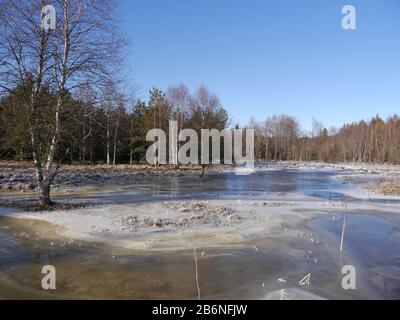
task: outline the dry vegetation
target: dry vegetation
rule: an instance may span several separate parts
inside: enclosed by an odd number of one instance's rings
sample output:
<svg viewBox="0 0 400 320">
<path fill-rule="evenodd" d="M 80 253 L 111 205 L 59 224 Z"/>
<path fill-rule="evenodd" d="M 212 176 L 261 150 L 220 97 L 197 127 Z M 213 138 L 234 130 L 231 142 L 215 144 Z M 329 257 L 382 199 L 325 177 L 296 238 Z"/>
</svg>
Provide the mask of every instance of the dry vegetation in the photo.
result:
<svg viewBox="0 0 400 320">
<path fill-rule="evenodd" d="M 371 184 L 367 187 L 367 189 L 375 193 L 387 196 L 400 196 L 400 183 L 398 180 L 397 182 L 393 181 L 382 181 L 377 183 Z"/>
<path fill-rule="evenodd" d="M 127 184 L 133 178 L 143 176 L 165 175 L 170 176 L 175 176 L 190 175 L 199 176 L 202 170 L 200 166 L 180 166 L 178 169 L 172 166 L 162 166 L 156 167 L 147 165 L 65 165 L 55 179 L 54 186 L 54 191 L 62 191 L 71 190 L 83 187 L 107 184 Z M 0 192 L 37 192 L 37 187 L 34 181 L 34 173 L 33 164 L 26 162 L 12 162 L 4 161 L 0 163 Z M 210 170 L 215 171 L 217 167 Z"/>
<path fill-rule="evenodd" d="M 167 218 L 156 218 L 132 216 L 125 217 L 117 221 L 123 230 L 135 230 L 139 228 L 149 228 L 161 230 L 178 230 L 184 228 L 206 226 L 229 226 L 244 222 L 245 220 L 255 219 L 255 217 L 249 213 L 236 213 L 231 209 L 223 206 L 213 205 L 207 203 L 193 202 L 165 202 L 164 205 L 166 209 L 176 213 L 173 217 Z"/>
</svg>

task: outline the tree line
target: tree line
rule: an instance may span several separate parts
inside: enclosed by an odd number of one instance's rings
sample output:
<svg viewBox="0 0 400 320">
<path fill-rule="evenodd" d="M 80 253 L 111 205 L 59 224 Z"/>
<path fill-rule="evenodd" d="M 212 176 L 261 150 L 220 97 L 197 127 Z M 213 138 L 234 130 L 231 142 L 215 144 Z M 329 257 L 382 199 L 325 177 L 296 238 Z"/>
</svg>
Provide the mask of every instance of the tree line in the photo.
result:
<svg viewBox="0 0 400 320">
<path fill-rule="evenodd" d="M 225 129 L 232 125 L 228 112 L 222 106 L 217 96 L 209 91 L 204 85 L 191 94 L 184 83 L 164 90 L 152 87 L 147 101 L 139 100 L 132 103 L 111 86 L 107 86 L 99 103 L 94 91 L 87 85 L 75 96 L 69 94 L 65 100 L 62 117 L 63 129 L 60 135 L 60 141 L 55 158 L 61 158 L 67 149 L 68 155 L 63 162 L 92 164 L 99 163 L 111 164 L 124 163 L 134 164 L 145 162 L 146 149 L 153 143 L 146 140 L 146 134 L 153 128 L 164 129 L 168 138 L 169 120 L 177 121 L 179 130 L 186 128 L 193 129 L 200 134 L 201 129 Z M 319 122 L 314 119 L 312 132 L 303 132 L 296 118 L 286 115 L 274 115 L 262 121 L 251 120 L 245 127 L 255 130 L 255 160 L 268 161 L 281 161 L 288 160 L 305 161 L 387 163 L 400 164 L 400 118 L 395 115 L 385 120 L 377 115 L 369 121 L 363 120 L 336 128 L 327 129 Z M 23 102 L 19 98 L 20 88 L 16 88 L 12 93 L 0 99 L 0 158 L 27 161 L 33 160 L 31 143 L 29 133 L 29 124 L 23 112 Z M 42 98 L 41 110 L 45 113 L 45 107 L 54 104 L 57 98 L 48 91 Z M 42 135 L 47 136 L 46 126 L 42 126 Z"/>
<path fill-rule="evenodd" d="M 306 133 L 301 131 L 299 124 L 294 117 L 284 115 L 268 117 L 266 121 L 261 122 L 254 120 L 250 120 L 249 127 L 255 129 L 255 157 L 260 160 L 285 160 L 308 161 L 343 162 L 387 163 L 400 164 L 400 117 L 394 115 L 385 120 L 378 115 L 368 121 L 363 120 L 344 125 L 340 128 L 325 129 L 322 124 L 314 119 L 312 132 Z"/>
</svg>

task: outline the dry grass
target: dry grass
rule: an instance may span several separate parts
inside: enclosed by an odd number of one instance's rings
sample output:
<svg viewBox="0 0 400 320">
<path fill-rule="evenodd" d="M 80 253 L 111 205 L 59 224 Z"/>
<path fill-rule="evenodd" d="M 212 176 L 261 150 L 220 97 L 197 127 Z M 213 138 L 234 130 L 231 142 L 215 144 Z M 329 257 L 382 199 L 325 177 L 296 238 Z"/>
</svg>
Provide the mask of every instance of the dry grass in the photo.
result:
<svg viewBox="0 0 400 320">
<path fill-rule="evenodd" d="M 400 184 L 399 182 L 387 181 L 383 181 L 385 182 L 381 182 L 369 185 L 367 188 L 368 189 L 375 193 L 388 196 L 400 196 Z"/>
<path fill-rule="evenodd" d="M 104 164 L 65 164 L 61 167 L 66 171 L 72 170 L 77 171 L 86 171 L 106 169 L 123 170 L 148 170 L 152 172 L 185 171 L 189 171 L 193 170 L 197 171 L 201 171 L 202 169 L 200 165 L 180 165 L 178 169 L 173 165 L 164 165 L 156 167 L 148 164 L 131 164 L 133 165 L 125 164 L 110 165 Z M 8 161 L 0 160 L 0 168 L 23 169 L 29 169 L 33 170 L 34 168 L 33 162 L 23 161 L 20 162 L 16 161 Z"/>
<path fill-rule="evenodd" d="M 119 185 L 130 181 L 139 176 L 182 176 L 186 175 L 193 176 L 201 176 L 201 166 L 183 165 L 178 168 L 170 165 L 165 165 L 157 167 L 142 164 L 128 165 L 106 165 L 102 164 L 94 165 L 84 165 L 78 164 L 76 165 L 63 165 L 54 182 L 53 191 L 62 191 L 105 184 L 115 184 Z M 34 168 L 32 163 L 24 162 L 0 161 L 0 192 L 10 192 L 31 193 L 37 191 L 37 187 L 34 181 Z M 209 169 L 209 173 L 222 171 L 221 167 L 217 166 Z"/>
</svg>

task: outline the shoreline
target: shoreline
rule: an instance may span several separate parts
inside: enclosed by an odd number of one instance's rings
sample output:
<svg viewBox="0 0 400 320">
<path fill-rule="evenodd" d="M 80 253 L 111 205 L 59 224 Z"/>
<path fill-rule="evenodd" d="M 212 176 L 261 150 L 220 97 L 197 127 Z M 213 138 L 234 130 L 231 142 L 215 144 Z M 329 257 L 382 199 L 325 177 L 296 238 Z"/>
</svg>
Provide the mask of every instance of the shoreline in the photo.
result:
<svg viewBox="0 0 400 320">
<path fill-rule="evenodd" d="M 234 198 L 199 199 L 195 200 L 154 198 L 149 202 L 140 201 L 140 190 L 138 199 L 124 204 L 122 199 L 138 195 L 133 191 L 123 191 L 121 202 L 106 202 L 100 191 L 94 189 L 90 191 L 71 194 L 67 192 L 53 193 L 67 203 L 79 204 L 77 208 L 72 210 L 34 211 L 25 211 L 11 207 L 7 208 L 0 208 L 0 215 L 14 218 L 44 221 L 55 226 L 58 236 L 119 247 L 136 251 L 173 250 L 184 250 L 196 247 L 206 247 L 243 246 L 264 237 L 272 240 L 298 237 L 295 228 L 319 214 L 334 215 L 342 211 L 343 203 L 340 199 L 323 200 L 297 193 L 283 194 L 272 192 L 255 192 Z M 285 170 L 308 171 L 313 172 L 322 170 L 335 171 L 334 179 L 350 182 L 350 187 L 344 186 L 341 192 L 348 197 L 361 200 L 372 200 L 376 199 L 399 200 L 398 196 L 384 196 L 376 194 L 366 189 L 363 179 L 365 175 L 380 179 L 400 172 L 400 166 L 392 170 L 385 166 L 379 170 L 378 166 L 364 167 L 355 169 L 352 165 L 332 165 L 320 163 L 306 164 L 289 162 L 259 166 L 255 171 Z M 351 210 L 373 210 L 396 212 L 396 204 L 379 204 L 358 202 L 351 204 Z M 29 200 L 33 193 L 5 193 L 6 197 L 23 197 Z M 105 195 L 112 190 L 112 184 L 103 190 Z M 93 198 L 93 207 L 84 197 Z M 225 167 L 225 172 L 232 173 L 230 169 Z M 0 200 L 5 197 L 0 193 Z M 127 169 L 120 166 L 119 170 Z M 114 192 L 120 192 L 117 188 Z"/>
<path fill-rule="evenodd" d="M 201 179 L 202 166 L 195 166 L 185 165 L 178 168 L 168 165 L 156 167 L 148 165 L 85 165 L 77 164 L 63 166 L 60 173 L 55 179 L 51 193 L 57 196 L 62 196 L 99 191 L 103 187 L 129 185 L 129 180 L 149 177 L 191 177 Z M 346 179 L 355 177 L 362 183 L 362 178 L 368 175 L 379 181 L 370 186 L 366 185 L 367 192 L 375 193 L 379 195 L 393 196 L 400 196 L 400 165 L 382 164 L 340 163 L 285 161 L 275 162 L 258 162 L 253 171 L 298 170 L 327 170 L 342 171 L 341 175 L 336 176 Z M 5 195 L 16 196 L 29 196 L 34 195 L 38 192 L 33 175 L 34 169 L 32 163 L 24 162 L 0 161 L 0 198 Z M 230 165 L 213 165 L 206 168 L 206 174 L 236 173 L 237 168 Z"/>
</svg>

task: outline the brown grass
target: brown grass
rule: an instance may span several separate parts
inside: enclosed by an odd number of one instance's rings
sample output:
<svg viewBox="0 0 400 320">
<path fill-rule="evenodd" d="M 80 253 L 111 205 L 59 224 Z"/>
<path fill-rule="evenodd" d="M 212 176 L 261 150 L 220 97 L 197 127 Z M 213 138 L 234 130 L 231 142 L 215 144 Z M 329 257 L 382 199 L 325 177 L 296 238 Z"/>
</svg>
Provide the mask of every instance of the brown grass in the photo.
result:
<svg viewBox="0 0 400 320">
<path fill-rule="evenodd" d="M 375 193 L 388 196 L 400 196 L 400 183 L 396 182 L 388 181 L 384 181 L 386 182 L 381 182 L 369 185 L 368 189 Z"/>
</svg>

